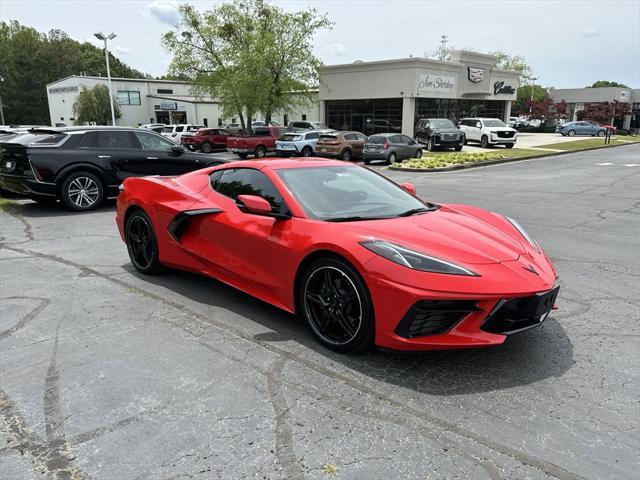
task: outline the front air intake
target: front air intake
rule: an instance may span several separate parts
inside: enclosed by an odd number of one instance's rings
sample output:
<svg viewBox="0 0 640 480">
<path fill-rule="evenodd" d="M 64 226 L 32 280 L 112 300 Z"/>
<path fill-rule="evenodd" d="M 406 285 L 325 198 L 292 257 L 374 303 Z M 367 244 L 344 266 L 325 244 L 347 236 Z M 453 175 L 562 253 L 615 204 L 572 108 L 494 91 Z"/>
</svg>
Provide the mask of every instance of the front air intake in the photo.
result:
<svg viewBox="0 0 640 480">
<path fill-rule="evenodd" d="M 441 334 L 448 331 L 466 316 L 470 313 L 478 311 L 475 301 L 457 300 L 424 300 L 418 302 L 411 307 L 399 323 L 395 330 L 396 335 L 406 338 L 412 338 L 422 336 Z"/>
</svg>

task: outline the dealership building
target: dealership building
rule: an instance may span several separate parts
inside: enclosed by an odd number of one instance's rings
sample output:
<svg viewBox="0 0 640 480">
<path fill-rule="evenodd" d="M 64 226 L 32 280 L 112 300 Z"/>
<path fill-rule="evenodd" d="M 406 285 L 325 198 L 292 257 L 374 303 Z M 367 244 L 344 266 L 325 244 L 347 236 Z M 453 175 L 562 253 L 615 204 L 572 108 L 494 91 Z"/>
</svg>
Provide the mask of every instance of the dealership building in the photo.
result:
<svg viewBox="0 0 640 480">
<path fill-rule="evenodd" d="M 640 89 L 634 89 L 622 87 L 602 87 L 600 88 L 555 89 L 550 89 L 549 93 L 551 98 L 557 103 L 564 100 L 567 104 L 568 120 L 573 121 L 578 120 L 578 113 L 584 109 L 586 103 L 600 103 L 617 101 L 623 103 L 627 103 L 631 104 L 632 110 L 631 114 L 626 116 L 622 119 L 616 119 L 614 122 L 616 127 L 627 130 L 640 128 Z"/>
<path fill-rule="evenodd" d="M 365 62 L 358 61 L 350 64 L 326 66 L 321 73 L 317 103 L 291 112 L 281 112 L 272 118 L 284 124 L 295 120 L 322 121 L 332 128 L 356 130 L 367 134 L 384 129 L 413 136 L 414 125 L 419 118 L 446 118 L 457 120 L 469 116 L 480 116 L 500 118 L 507 121 L 511 111 L 511 103 L 516 97 L 519 73 L 495 68 L 496 60 L 494 56 L 467 51 L 453 51 L 449 62 L 420 58 Z M 148 123 L 195 123 L 209 126 L 222 125 L 237 119 L 225 118 L 216 99 L 193 96 L 188 83 L 163 80 L 113 78 L 112 89 L 123 116 L 116 121 L 120 125 L 135 126 Z M 83 87 L 90 88 L 98 84 L 108 85 L 106 77 L 71 76 L 47 85 L 48 100 L 52 124 L 60 123 L 73 124 L 73 102 Z"/>
</svg>

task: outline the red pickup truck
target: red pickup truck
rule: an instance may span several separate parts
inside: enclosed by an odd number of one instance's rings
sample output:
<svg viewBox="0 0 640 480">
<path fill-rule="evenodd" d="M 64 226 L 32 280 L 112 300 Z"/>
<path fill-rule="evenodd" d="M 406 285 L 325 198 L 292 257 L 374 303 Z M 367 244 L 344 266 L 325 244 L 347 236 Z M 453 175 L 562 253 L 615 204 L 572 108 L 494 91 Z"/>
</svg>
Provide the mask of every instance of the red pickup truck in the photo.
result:
<svg viewBox="0 0 640 480">
<path fill-rule="evenodd" d="M 257 158 L 265 157 L 267 152 L 275 151 L 276 147 L 276 140 L 282 136 L 283 126 L 266 126 L 253 128 L 254 134 L 249 136 L 231 136 L 227 138 L 227 150 L 238 155 L 240 158 L 245 159 L 248 155 L 252 154 Z"/>
</svg>

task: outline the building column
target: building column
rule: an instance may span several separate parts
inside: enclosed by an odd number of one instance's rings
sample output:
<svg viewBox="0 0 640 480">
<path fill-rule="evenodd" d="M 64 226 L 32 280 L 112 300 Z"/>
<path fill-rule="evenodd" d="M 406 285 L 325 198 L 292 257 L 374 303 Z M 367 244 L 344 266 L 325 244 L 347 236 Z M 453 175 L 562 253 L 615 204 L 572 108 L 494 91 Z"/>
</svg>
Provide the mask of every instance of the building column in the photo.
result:
<svg viewBox="0 0 640 480">
<path fill-rule="evenodd" d="M 504 116 L 503 120 L 505 124 L 509 125 L 509 121 L 511 114 L 511 107 L 512 101 L 508 100 L 509 101 L 505 101 Z"/>
<path fill-rule="evenodd" d="M 412 138 L 414 137 L 415 113 L 415 97 L 403 97 L 402 122 L 402 134 L 406 135 Z"/>
<path fill-rule="evenodd" d="M 630 129 L 631 125 L 631 119 L 632 115 L 625 115 L 623 121 L 623 129 L 628 130 Z"/>
<path fill-rule="evenodd" d="M 318 121 L 321 123 L 326 123 L 326 104 L 325 100 L 319 100 L 319 110 Z"/>
</svg>

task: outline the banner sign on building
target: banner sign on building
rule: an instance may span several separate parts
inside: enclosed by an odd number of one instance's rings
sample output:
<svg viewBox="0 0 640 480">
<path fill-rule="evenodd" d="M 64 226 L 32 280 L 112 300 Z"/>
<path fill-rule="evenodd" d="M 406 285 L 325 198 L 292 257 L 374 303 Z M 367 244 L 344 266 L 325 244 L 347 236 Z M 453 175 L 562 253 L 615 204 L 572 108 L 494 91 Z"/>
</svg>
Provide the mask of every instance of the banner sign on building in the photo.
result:
<svg viewBox="0 0 640 480">
<path fill-rule="evenodd" d="M 74 92 L 78 92 L 78 86 L 72 86 L 68 87 L 65 87 L 49 88 L 49 93 L 53 94 L 54 93 L 63 93 Z"/>
<path fill-rule="evenodd" d="M 177 110 L 177 103 L 175 102 L 170 102 L 168 103 L 160 103 L 160 109 L 163 110 Z"/>
<path fill-rule="evenodd" d="M 456 83 L 456 77 L 452 76 L 448 76 L 428 74 L 420 74 L 417 90 L 419 92 L 432 92 L 455 93 Z"/>
</svg>

